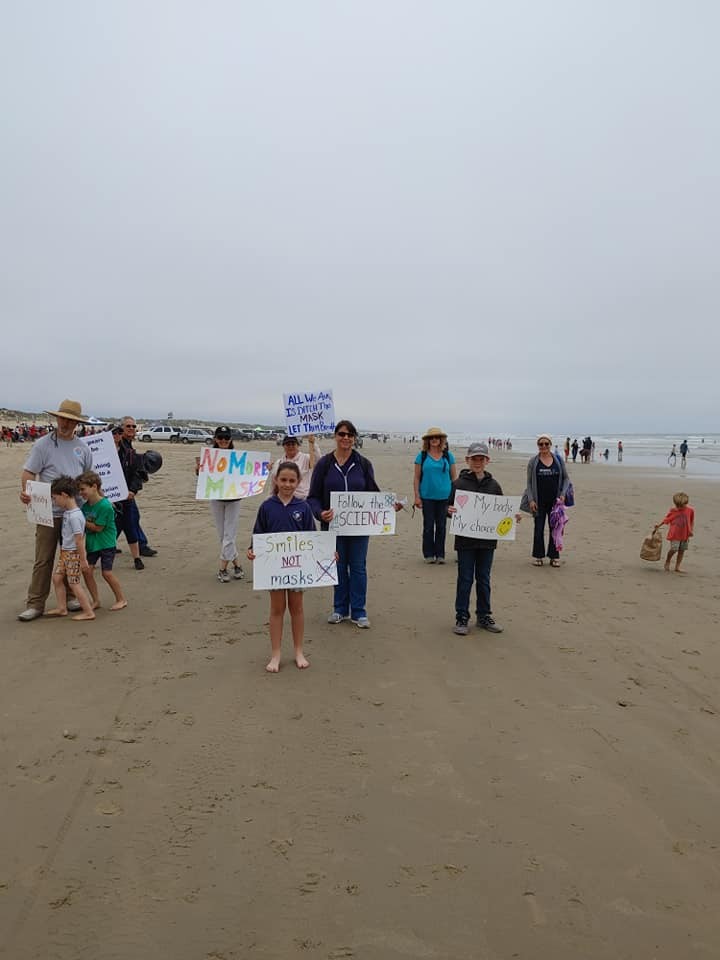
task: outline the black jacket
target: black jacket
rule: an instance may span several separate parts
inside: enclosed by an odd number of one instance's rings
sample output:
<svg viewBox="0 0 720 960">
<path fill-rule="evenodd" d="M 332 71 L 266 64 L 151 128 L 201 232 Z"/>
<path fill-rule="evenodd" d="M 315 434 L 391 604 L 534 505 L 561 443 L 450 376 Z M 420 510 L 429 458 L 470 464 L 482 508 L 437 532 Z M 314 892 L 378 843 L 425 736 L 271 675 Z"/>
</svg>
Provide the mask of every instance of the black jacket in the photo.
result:
<svg viewBox="0 0 720 960">
<path fill-rule="evenodd" d="M 144 461 L 142 455 L 137 453 L 128 440 L 122 439 L 118 448 L 118 454 L 129 492 L 136 494 L 142 489 L 144 481 L 148 481 L 148 475 L 144 465 Z"/>
<path fill-rule="evenodd" d="M 475 493 L 480 493 L 492 495 L 502 495 L 503 491 L 499 483 L 486 471 L 480 481 L 470 469 L 462 469 L 452 486 L 448 505 L 454 505 L 456 491 L 466 490 Z M 455 535 L 454 550 L 496 549 L 497 539 L 489 540 Z"/>
</svg>

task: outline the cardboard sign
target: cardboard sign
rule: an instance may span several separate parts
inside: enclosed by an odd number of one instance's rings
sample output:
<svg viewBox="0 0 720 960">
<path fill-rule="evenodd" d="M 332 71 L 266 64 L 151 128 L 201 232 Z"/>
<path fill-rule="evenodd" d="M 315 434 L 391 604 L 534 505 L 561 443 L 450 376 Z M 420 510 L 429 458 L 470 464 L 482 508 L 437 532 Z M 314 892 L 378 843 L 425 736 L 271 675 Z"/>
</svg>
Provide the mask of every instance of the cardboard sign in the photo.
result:
<svg viewBox="0 0 720 960">
<path fill-rule="evenodd" d="M 333 396 L 331 389 L 283 394 L 283 401 L 287 436 L 300 436 L 314 434 L 333 433 L 335 426 L 335 416 Z"/>
<path fill-rule="evenodd" d="M 257 534 L 253 536 L 253 550 L 255 557 L 253 564 L 253 587 L 258 590 L 301 589 L 336 585 L 338 581 L 335 554 L 335 535 L 328 532 L 301 531 L 279 533 Z"/>
<path fill-rule="evenodd" d="M 25 488 L 26 493 L 31 497 L 31 502 L 27 506 L 27 519 L 29 523 L 52 527 L 54 523 L 52 510 L 51 483 L 36 481 L 27 481 Z"/>
<path fill-rule="evenodd" d="M 329 530 L 339 536 L 374 536 L 391 535 L 395 533 L 396 517 L 395 505 L 396 495 L 390 492 L 330 492 L 330 506 L 335 515 L 329 525 Z"/>
<path fill-rule="evenodd" d="M 481 494 L 465 491 L 456 491 L 454 504 L 458 511 L 452 515 L 449 532 L 461 536 L 482 539 L 515 540 L 517 523 L 514 517 L 519 511 L 521 497 L 515 497 Z"/>
<path fill-rule="evenodd" d="M 195 498 L 199 500 L 230 499 L 238 499 L 257 495 L 262 493 L 270 473 L 270 456 L 266 453 L 241 450 L 204 447 L 200 454 Z"/>
<path fill-rule="evenodd" d="M 111 432 L 107 431 L 100 433 L 80 438 L 91 450 L 93 461 L 92 468 L 101 478 L 103 495 L 111 502 L 118 502 L 128 499 L 128 489 L 115 444 Z"/>
</svg>

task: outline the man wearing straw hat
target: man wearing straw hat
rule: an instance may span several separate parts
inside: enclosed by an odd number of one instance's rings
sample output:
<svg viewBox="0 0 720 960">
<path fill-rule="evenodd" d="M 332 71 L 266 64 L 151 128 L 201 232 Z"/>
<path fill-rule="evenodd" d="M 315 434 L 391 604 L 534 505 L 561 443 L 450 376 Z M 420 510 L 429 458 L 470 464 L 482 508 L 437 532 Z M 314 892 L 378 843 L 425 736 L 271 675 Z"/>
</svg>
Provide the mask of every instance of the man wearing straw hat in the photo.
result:
<svg viewBox="0 0 720 960">
<path fill-rule="evenodd" d="M 64 399 L 56 411 L 45 411 L 51 416 L 57 418 L 56 428 L 35 442 L 24 466 L 21 478 L 20 500 L 26 505 L 30 503 L 30 496 L 25 491 L 27 481 L 36 480 L 49 483 L 61 476 L 77 477 L 86 470 L 92 469 L 92 453 L 86 444 L 75 438 L 75 431 L 78 424 L 87 422 L 87 418 L 83 416 L 80 403 L 74 400 Z M 17 618 L 22 621 L 27 622 L 42 616 L 50 589 L 56 550 L 61 535 L 62 519 L 62 510 L 53 504 L 53 528 L 36 524 L 35 543 L 35 561 L 27 597 L 26 608 Z"/>
</svg>

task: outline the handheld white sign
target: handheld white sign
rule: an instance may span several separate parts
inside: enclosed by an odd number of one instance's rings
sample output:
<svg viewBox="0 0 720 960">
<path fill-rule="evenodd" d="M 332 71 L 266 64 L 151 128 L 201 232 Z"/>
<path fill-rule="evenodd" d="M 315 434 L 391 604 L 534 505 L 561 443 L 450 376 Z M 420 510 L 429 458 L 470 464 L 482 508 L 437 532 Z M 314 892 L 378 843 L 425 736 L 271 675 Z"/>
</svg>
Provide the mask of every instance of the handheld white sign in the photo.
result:
<svg viewBox="0 0 720 960">
<path fill-rule="evenodd" d="M 335 534 L 323 531 L 278 532 L 253 535 L 253 550 L 255 557 L 253 564 L 253 587 L 258 590 L 293 589 L 332 586 L 338 583 L 335 555 Z"/>
<path fill-rule="evenodd" d="M 300 436 L 314 434 L 333 433 L 335 426 L 335 414 L 332 390 L 318 390 L 283 394 L 283 402 L 286 425 L 286 431 L 289 436 Z"/>
<path fill-rule="evenodd" d="M 457 511 L 452 516 L 449 532 L 461 536 L 482 539 L 515 540 L 517 523 L 514 516 L 518 513 L 521 498 L 461 491 L 456 491 L 454 502 Z"/>
<path fill-rule="evenodd" d="M 239 499 L 256 495 L 263 491 L 270 472 L 270 458 L 267 453 L 230 449 L 204 447 L 199 458 L 197 483 L 195 498 L 199 500 L 228 499 Z"/>
<path fill-rule="evenodd" d="M 118 502 L 128 499 L 128 489 L 111 431 L 106 431 L 83 437 L 82 441 L 90 448 L 93 459 L 92 469 L 97 473 L 101 480 L 103 495 L 111 502 Z"/>
<path fill-rule="evenodd" d="M 31 502 L 27 506 L 27 519 L 29 523 L 52 527 L 54 523 L 52 510 L 51 483 L 39 481 L 27 481 L 25 491 L 31 498 Z"/>
<path fill-rule="evenodd" d="M 330 492 L 330 506 L 335 515 L 329 525 L 329 530 L 339 536 L 374 536 L 391 535 L 395 533 L 396 519 L 395 503 L 396 495 L 390 492 Z"/>
</svg>

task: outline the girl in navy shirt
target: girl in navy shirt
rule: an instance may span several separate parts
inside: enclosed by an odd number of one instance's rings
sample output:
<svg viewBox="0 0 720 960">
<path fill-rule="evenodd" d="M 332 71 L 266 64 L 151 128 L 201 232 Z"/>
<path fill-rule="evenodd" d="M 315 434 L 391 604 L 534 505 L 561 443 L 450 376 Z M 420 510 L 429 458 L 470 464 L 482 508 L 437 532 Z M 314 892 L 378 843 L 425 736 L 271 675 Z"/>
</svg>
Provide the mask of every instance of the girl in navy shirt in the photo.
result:
<svg viewBox="0 0 720 960">
<path fill-rule="evenodd" d="M 273 495 L 263 502 L 258 511 L 253 533 L 258 534 L 277 532 L 314 531 L 316 527 L 312 511 L 306 502 L 295 498 L 295 491 L 300 481 L 300 470 L 295 463 L 287 461 L 281 463 L 273 480 Z M 300 670 L 311 666 L 303 652 L 304 626 L 303 591 L 299 589 L 270 590 L 270 618 L 271 657 L 266 667 L 267 672 L 278 673 L 280 666 L 282 634 L 286 605 L 289 610 L 293 638 L 295 663 Z M 251 546 L 247 552 L 248 559 L 255 560 L 255 555 Z"/>
</svg>

